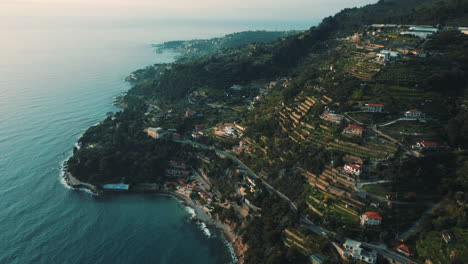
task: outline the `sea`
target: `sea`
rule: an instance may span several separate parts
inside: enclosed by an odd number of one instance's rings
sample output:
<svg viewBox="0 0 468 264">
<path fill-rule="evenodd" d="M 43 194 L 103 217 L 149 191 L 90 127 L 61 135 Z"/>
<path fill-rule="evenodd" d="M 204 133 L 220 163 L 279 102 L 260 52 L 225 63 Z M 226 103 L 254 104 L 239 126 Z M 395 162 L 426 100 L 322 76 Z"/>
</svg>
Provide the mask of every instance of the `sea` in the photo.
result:
<svg viewBox="0 0 468 264">
<path fill-rule="evenodd" d="M 217 37 L 230 33 L 246 30 L 299 30 L 308 28 L 317 21 L 290 22 L 276 21 L 263 22 L 223 21 L 165 21 L 154 19 L 67 17 L 44 18 L 38 17 L 13 17 L 1 19 L 0 28 L 0 263 L 64 263 L 233 263 L 232 250 L 218 230 L 190 221 L 193 212 L 178 201 L 167 196 L 152 194 L 107 194 L 97 197 L 85 192 L 69 189 L 61 182 L 63 162 L 71 155 L 74 145 L 86 129 L 104 119 L 107 113 L 120 110 L 113 105 L 114 98 L 130 88 L 123 79 L 132 71 L 154 63 L 171 62 L 176 54 L 172 52 L 156 53 L 150 44 L 173 40 L 183 40 Z"/>
</svg>

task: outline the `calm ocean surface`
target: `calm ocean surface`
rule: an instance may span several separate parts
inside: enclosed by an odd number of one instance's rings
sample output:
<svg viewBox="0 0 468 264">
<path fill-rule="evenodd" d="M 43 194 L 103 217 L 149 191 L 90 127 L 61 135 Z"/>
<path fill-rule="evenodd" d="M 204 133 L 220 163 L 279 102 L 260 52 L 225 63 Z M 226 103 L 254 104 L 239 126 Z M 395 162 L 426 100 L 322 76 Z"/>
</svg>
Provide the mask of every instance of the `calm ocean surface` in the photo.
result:
<svg viewBox="0 0 468 264">
<path fill-rule="evenodd" d="M 130 88 L 123 80 L 131 71 L 153 63 L 171 61 L 174 53 L 155 54 L 149 44 L 178 39 L 206 38 L 249 29 L 307 29 L 312 23 L 258 23 L 250 24 L 238 22 L 166 22 L 146 20 L 72 19 L 61 18 L 45 19 L 23 19 L 2 20 L 0 30 L 0 263 L 206 263 L 230 263 L 232 259 L 223 238 L 214 229 L 211 236 L 206 235 L 198 225 L 189 221 L 190 213 L 175 200 L 159 195 L 107 195 L 97 198 L 83 192 L 69 190 L 60 183 L 60 165 L 69 156 L 76 141 L 87 128 L 103 119 L 107 112 L 117 110 L 112 104 L 113 98 Z"/>
</svg>

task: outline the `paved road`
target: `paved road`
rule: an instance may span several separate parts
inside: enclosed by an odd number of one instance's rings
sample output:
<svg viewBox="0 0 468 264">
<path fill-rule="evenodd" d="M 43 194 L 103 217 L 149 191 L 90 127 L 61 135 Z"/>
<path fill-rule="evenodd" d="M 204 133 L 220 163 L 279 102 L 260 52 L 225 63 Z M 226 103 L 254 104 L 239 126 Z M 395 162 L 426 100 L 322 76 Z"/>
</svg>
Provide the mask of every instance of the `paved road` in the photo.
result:
<svg viewBox="0 0 468 264">
<path fill-rule="evenodd" d="M 239 167 L 239 169 L 246 173 L 252 177 L 262 182 L 265 187 L 271 192 L 275 193 L 282 199 L 287 202 L 290 208 L 296 213 L 298 212 L 297 206 L 285 195 L 276 189 L 261 178 L 257 175 L 247 166 L 235 156 L 227 152 L 220 150 L 218 150 L 212 147 L 199 143 L 188 140 L 179 140 L 174 142 L 185 144 L 190 144 L 196 147 L 213 150 L 218 154 L 228 158 L 235 162 Z"/>
<path fill-rule="evenodd" d="M 390 250 L 385 246 L 380 245 L 376 245 L 368 243 L 362 242 L 362 246 L 363 245 L 376 251 L 381 255 L 384 256 L 389 257 L 399 262 L 400 263 L 408 264 L 410 263 L 417 264 L 416 262 L 404 256 Z"/>
<path fill-rule="evenodd" d="M 179 143 L 186 144 L 190 144 L 196 147 L 213 150 L 218 154 L 229 158 L 236 163 L 240 167 L 238 168 L 252 177 L 262 182 L 262 184 L 266 187 L 269 192 L 275 193 L 283 200 L 287 202 L 291 210 L 295 213 L 299 213 L 296 205 L 285 195 L 276 189 L 261 178 L 257 175 L 247 166 L 235 156 L 222 150 L 218 150 L 213 147 L 209 146 L 199 143 L 188 140 L 174 140 L 174 142 Z M 313 232 L 322 236 L 326 237 L 330 234 L 335 234 L 315 224 L 304 216 L 300 215 L 300 223 L 309 229 Z"/>
<path fill-rule="evenodd" d="M 412 118 L 399 118 L 394 120 L 383 124 L 378 124 L 375 126 L 379 127 L 383 127 L 394 124 L 395 123 L 399 121 L 417 121 L 420 119 Z"/>
</svg>

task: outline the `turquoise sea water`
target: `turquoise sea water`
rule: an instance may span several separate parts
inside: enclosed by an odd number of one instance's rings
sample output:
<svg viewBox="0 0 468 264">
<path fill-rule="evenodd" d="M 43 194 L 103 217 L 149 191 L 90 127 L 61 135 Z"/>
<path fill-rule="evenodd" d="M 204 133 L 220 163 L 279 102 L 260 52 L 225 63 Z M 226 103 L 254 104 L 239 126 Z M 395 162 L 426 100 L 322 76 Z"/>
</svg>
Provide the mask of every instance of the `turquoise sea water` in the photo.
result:
<svg viewBox="0 0 468 264">
<path fill-rule="evenodd" d="M 127 74 L 134 70 L 156 62 L 171 62 L 174 53 L 155 54 L 149 44 L 178 39 L 206 38 L 249 29 L 306 29 L 310 23 L 259 23 L 254 25 L 237 22 L 214 23 L 210 22 L 187 22 L 127 21 L 58 18 L 45 20 L 23 18 L 4 21 L 0 26 L 1 39 L 0 44 L 0 263 L 228 263 L 232 260 L 227 246 L 221 235 L 214 230 L 207 236 L 197 224 L 188 221 L 190 214 L 178 201 L 159 195 L 108 195 L 97 197 L 65 188 L 60 181 L 60 165 L 69 156 L 76 141 L 87 128 L 103 119 L 107 112 L 119 110 L 112 106 L 113 98 L 129 88 L 123 80 Z"/>
</svg>

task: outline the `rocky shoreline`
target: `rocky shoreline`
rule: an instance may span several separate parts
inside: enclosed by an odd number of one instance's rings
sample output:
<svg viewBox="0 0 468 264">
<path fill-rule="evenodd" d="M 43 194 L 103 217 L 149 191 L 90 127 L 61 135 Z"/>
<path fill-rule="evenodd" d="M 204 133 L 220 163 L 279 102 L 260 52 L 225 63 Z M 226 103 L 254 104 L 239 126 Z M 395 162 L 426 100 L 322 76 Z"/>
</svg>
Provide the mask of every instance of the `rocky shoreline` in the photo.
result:
<svg viewBox="0 0 468 264">
<path fill-rule="evenodd" d="M 100 191 L 98 187 L 94 185 L 88 183 L 82 182 L 75 177 L 65 168 L 64 167 L 64 172 L 63 179 L 66 185 L 73 189 L 84 189 L 89 191 L 93 194 L 95 195 L 99 195 Z"/>
<path fill-rule="evenodd" d="M 194 209 L 196 215 L 193 220 L 202 222 L 209 226 L 216 228 L 219 230 L 221 230 L 226 239 L 231 245 L 235 255 L 235 260 L 234 258 L 232 262 L 241 264 L 245 263 L 244 258 L 244 254 L 247 248 L 242 242 L 238 235 L 234 232 L 230 226 L 222 222 L 218 219 L 213 218 L 210 214 L 203 210 L 202 206 L 188 197 L 179 193 L 175 192 L 160 192 L 166 194 L 182 202 L 184 205 Z"/>
</svg>

